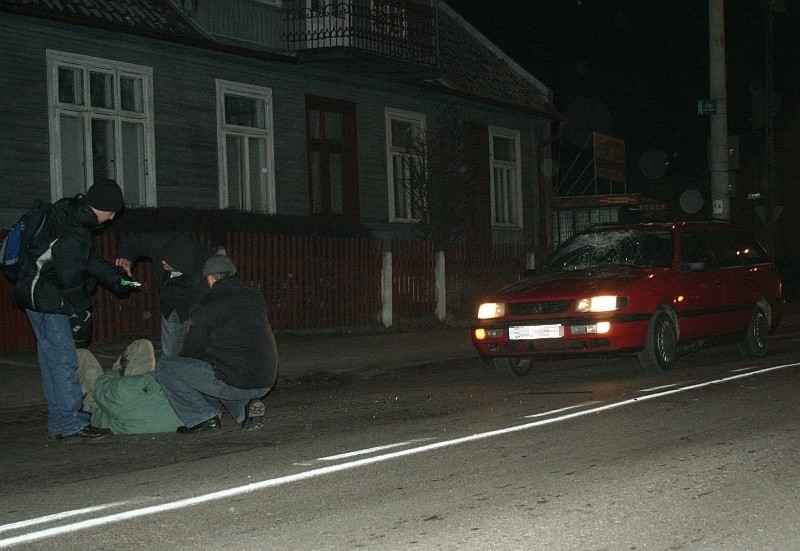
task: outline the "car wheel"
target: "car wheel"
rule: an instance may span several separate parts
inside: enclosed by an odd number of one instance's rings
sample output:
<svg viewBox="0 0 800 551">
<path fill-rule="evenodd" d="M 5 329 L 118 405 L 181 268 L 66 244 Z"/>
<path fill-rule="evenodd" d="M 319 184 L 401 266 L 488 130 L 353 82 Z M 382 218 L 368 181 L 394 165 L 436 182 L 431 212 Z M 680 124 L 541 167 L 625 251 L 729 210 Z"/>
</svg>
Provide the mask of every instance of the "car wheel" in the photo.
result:
<svg viewBox="0 0 800 551">
<path fill-rule="evenodd" d="M 755 357 L 760 357 L 765 355 L 767 351 L 770 326 L 769 316 L 761 304 L 756 304 L 752 316 L 745 338 L 740 344 L 740 348 L 745 354 Z"/>
<path fill-rule="evenodd" d="M 655 373 L 670 369 L 674 367 L 678 359 L 677 332 L 673 319 L 665 310 L 658 310 L 653 314 L 648 329 L 644 349 L 637 356 L 641 366 L 646 372 Z"/>
<path fill-rule="evenodd" d="M 496 370 L 503 375 L 520 377 L 527 376 L 532 369 L 533 364 L 533 360 L 527 358 L 513 357 L 511 358 L 494 358 L 493 363 Z"/>
</svg>

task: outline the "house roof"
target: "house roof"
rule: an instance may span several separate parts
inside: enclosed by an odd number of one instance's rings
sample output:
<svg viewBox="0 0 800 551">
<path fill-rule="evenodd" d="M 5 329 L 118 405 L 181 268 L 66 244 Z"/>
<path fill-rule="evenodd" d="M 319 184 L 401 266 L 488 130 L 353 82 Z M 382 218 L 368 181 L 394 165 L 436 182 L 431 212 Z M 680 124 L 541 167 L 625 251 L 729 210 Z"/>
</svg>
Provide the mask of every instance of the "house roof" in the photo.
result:
<svg viewBox="0 0 800 551">
<path fill-rule="evenodd" d="M 440 71 L 437 78 L 424 80 L 422 84 L 428 88 L 473 99 L 481 102 L 530 111 L 549 118 L 559 118 L 552 105 L 552 92 L 511 59 L 443 2 L 439 0 L 439 49 Z M 169 0 L 0 0 L 0 11 L 10 12 L 162 39 L 190 43 L 208 48 L 234 49 L 244 56 L 258 54 L 244 46 L 237 47 L 219 43 L 198 27 Z"/>
<path fill-rule="evenodd" d="M 493 103 L 536 112 L 549 118 L 559 118 L 552 105 L 552 92 L 504 53 L 442 1 L 439 1 L 440 15 L 438 23 L 439 33 L 439 54 L 441 74 L 438 78 L 427 81 L 428 85 L 442 88 Z"/>
<path fill-rule="evenodd" d="M 9 12 L 95 27 L 168 40 L 189 41 L 203 40 L 207 38 L 204 33 L 195 27 L 167 0 L 0 0 L 0 10 Z"/>
</svg>

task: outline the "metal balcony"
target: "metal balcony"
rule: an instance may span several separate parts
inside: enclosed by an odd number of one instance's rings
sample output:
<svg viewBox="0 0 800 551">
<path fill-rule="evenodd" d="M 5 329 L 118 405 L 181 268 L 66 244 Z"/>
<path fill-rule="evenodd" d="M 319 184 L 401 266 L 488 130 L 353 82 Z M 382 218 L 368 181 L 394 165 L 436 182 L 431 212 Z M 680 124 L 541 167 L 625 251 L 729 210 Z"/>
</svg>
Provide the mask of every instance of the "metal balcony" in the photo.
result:
<svg viewBox="0 0 800 551">
<path fill-rule="evenodd" d="M 357 65 L 358 69 L 367 71 L 398 70 L 398 62 L 430 68 L 437 65 L 437 13 L 435 8 L 405 0 L 355 0 L 336 2 L 321 0 L 296 0 L 287 5 L 285 41 L 288 50 L 298 53 L 302 61 L 339 61 Z"/>
</svg>

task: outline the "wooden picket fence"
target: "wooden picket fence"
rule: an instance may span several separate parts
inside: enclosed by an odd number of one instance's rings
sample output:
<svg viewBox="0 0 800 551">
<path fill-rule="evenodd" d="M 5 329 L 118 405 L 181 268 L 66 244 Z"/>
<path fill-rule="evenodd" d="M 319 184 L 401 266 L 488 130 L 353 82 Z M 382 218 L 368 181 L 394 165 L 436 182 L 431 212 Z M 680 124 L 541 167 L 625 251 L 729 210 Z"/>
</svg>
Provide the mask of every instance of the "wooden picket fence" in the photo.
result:
<svg viewBox="0 0 800 551">
<path fill-rule="evenodd" d="M 225 248 L 237 268 L 240 279 L 264 295 L 270 308 L 270 319 L 274 330 L 318 330 L 357 327 L 381 327 L 381 288 L 383 241 L 375 239 L 322 237 L 231 232 L 227 234 Z M 492 290 L 517 279 L 524 268 L 525 250 L 520 246 L 495 246 L 491 257 L 477 258 L 467 246 L 453 246 L 445 250 L 448 316 L 457 319 L 472 319 L 479 299 Z M 93 297 L 95 323 L 93 341 L 99 344 L 125 342 L 138 338 L 158 339 L 160 334 L 160 307 L 158 293 L 153 283 L 151 263 L 141 262 L 134 269 L 134 277 L 145 286 L 122 300 L 100 287 Z M 391 245 L 392 259 L 392 305 L 395 324 L 413 320 L 435 318 L 435 249 L 432 243 L 415 241 L 393 241 Z M 35 350 L 36 342 L 24 312 L 12 304 L 13 286 L 4 276 L 0 279 L 0 354 Z M 103 258 L 116 258 L 117 237 L 109 231 L 95 239 L 95 248 Z M 210 235 L 194 234 L 194 238 L 207 245 L 212 246 Z"/>
<path fill-rule="evenodd" d="M 476 313 L 478 304 L 492 292 L 520 279 L 525 268 L 527 248 L 517 244 L 496 244 L 487 252 L 473 250 L 468 244 L 450 244 L 445 249 L 446 298 L 448 315 L 456 319 L 473 319 Z"/>
</svg>

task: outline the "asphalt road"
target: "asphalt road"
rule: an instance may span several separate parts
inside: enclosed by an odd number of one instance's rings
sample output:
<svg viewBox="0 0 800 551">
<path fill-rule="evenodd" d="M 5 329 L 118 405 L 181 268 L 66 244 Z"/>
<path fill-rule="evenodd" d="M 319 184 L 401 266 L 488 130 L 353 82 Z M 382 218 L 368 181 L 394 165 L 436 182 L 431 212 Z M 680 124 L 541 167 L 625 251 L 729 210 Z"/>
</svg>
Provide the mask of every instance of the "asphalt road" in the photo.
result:
<svg viewBox="0 0 800 551">
<path fill-rule="evenodd" d="M 42 410 L 21 409 L 15 422 L 0 423 L 0 547 L 32 549 L 593 549 L 797 549 L 800 541 L 800 466 L 798 334 L 774 336 L 769 356 L 757 360 L 741 357 L 735 345 L 705 349 L 683 360 L 679 370 L 655 376 L 643 375 L 634 358 L 545 362 L 528 379 L 502 379 L 476 359 L 370 373 L 364 376 L 321 376 L 293 381 L 267 398 L 269 428 L 248 434 L 229 423 L 216 435 L 191 437 L 168 434 L 56 445 L 41 438 Z"/>
</svg>

